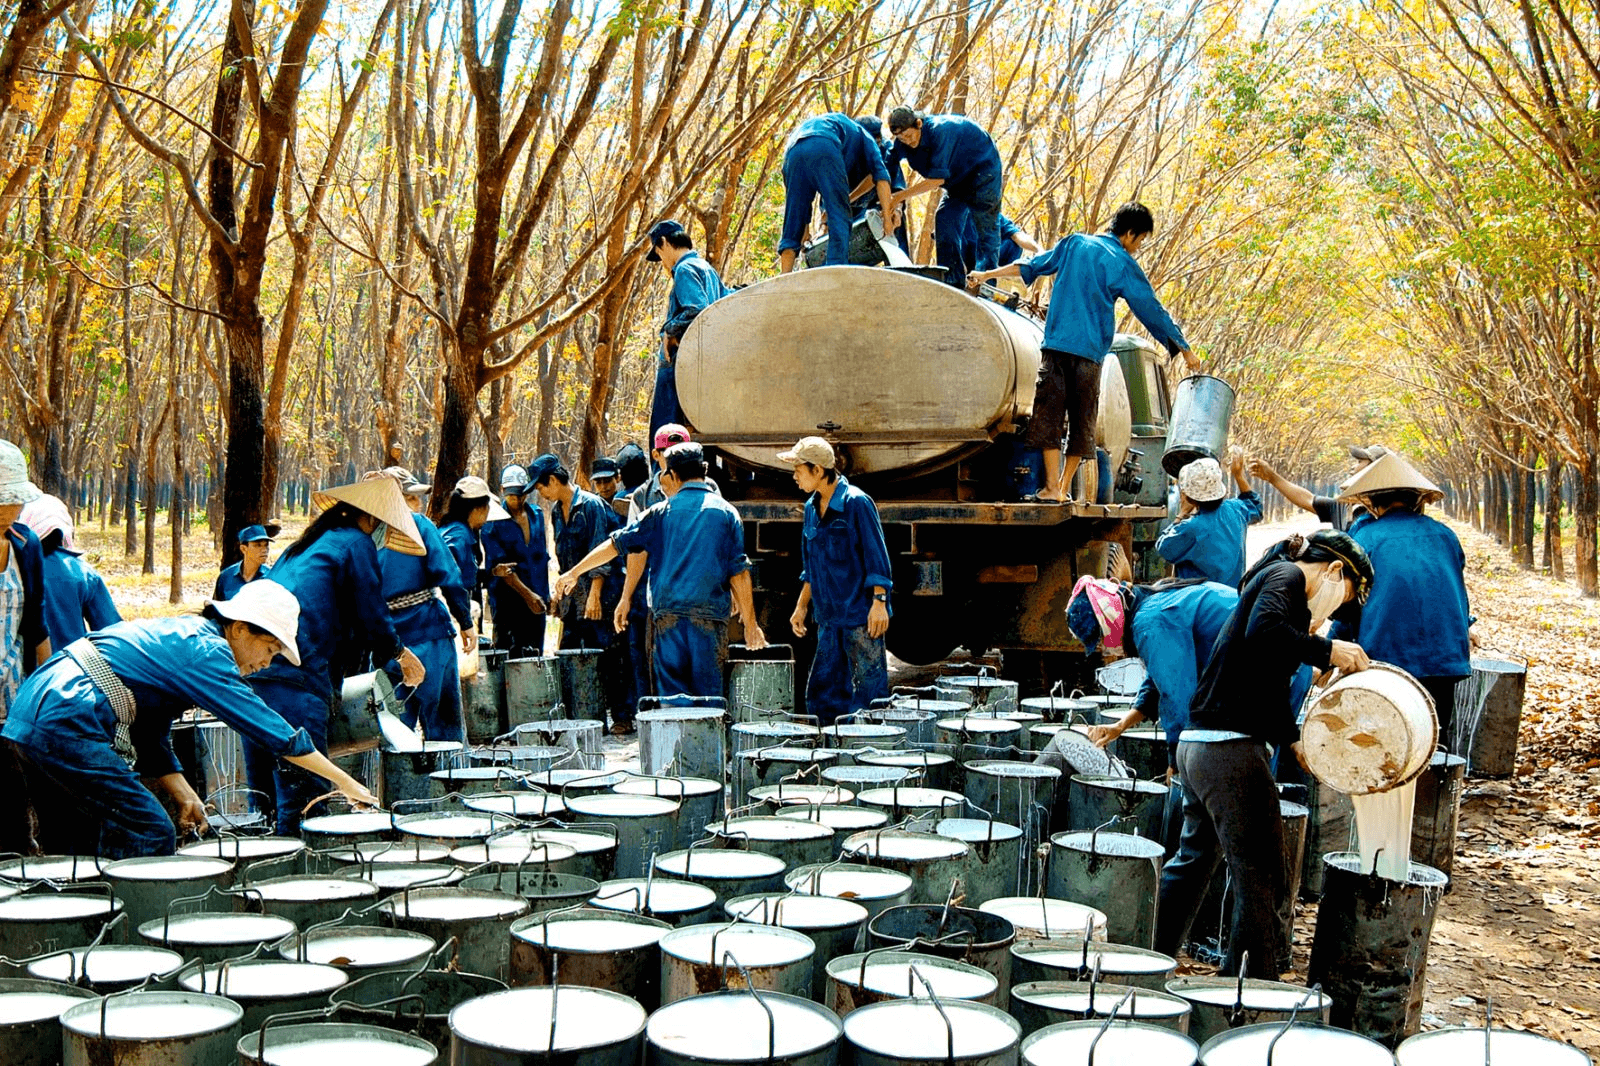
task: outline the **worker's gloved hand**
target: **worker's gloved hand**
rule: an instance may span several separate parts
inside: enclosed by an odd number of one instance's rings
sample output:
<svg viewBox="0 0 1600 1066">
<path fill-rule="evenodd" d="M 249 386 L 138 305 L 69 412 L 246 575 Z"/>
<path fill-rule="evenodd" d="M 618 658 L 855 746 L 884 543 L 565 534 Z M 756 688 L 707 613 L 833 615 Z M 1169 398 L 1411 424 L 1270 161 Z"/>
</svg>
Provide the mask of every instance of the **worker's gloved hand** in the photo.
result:
<svg viewBox="0 0 1600 1066">
<path fill-rule="evenodd" d="M 407 647 L 397 657 L 397 661 L 401 667 L 403 683 L 413 689 L 421 685 L 426 675 L 426 670 L 418 656 Z"/>
<path fill-rule="evenodd" d="M 1330 661 L 1331 665 L 1346 673 L 1358 672 L 1366 669 L 1371 665 L 1369 657 L 1358 644 L 1340 640 L 1333 640 Z"/>
</svg>

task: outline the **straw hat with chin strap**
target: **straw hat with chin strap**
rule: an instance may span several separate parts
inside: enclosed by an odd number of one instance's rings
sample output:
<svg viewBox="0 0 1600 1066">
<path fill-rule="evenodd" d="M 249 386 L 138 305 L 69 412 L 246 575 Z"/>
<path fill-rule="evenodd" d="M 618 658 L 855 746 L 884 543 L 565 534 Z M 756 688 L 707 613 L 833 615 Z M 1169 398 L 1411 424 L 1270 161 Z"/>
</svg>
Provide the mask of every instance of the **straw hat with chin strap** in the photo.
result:
<svg viewBox="0 0 1600 1066">
<path fill-rule="evenodd" d="M 1394 490 L 1409 490 L 1417 492 L 1425 504 L 1442 500 L 1444 494 L 1440 489 L 1397 453 L 1389 451 L 1342 483 L 1338 500 L 1346 502 L 1358 501 L 1372 494 Z"/>
<path fill-rule="evenodd" d="M 424 556 L 426 552 L 411 511 L 405 501 L 398 481 L 387 475 L 350 484 L 325 489 L 312 493 L 312 502 L 323 511 L 341 502 L 376 518 L 387 526 L 385 547 L 405 555 Z"/>
</svg>

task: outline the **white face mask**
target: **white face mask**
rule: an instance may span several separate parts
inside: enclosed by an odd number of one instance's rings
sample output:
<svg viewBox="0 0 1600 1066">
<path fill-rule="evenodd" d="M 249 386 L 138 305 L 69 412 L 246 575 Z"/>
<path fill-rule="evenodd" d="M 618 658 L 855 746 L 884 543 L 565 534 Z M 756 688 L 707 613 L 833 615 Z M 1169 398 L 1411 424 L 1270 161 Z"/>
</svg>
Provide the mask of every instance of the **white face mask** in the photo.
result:
<svg viewBox="0 0 1600 1066">
<path fill-rule="evenodd" d="M 1346 583 L 1341 572 L 1336 578 L 1330 570 L 1324 570 L 1317 588 L 1308 595 L 1308 606 L 1312 615 L 1311 632 L 1316 632 L 1345 601 L 1347 592 Z"/>
</svg>

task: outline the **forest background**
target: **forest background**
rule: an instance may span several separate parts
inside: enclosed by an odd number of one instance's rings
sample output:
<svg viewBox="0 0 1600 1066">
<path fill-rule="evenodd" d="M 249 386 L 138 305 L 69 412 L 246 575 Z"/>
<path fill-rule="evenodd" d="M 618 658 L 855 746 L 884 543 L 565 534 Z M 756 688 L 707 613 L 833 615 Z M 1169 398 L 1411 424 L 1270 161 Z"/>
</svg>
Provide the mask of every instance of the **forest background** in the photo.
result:
<svg viewBox="0 0 1600 1066">
<path fill-rule="evenodd" d="M 1410 454 L 1449 489 L 1448 508 L 1510 546 L 1515 557 L 1595 595 L 1600 481 L 1600 389 L 1591 288 L 1600 254 L 1600 8 L 1557 0 L 1341 0 L 1337 2 L 844 0 L 500 0 L 8 0 L 0 9 L 0 432 L 24 444 L 41 485 L 71 501 L 81 522 L 122 527 L 125 551 L 154 570 L 159 515 L 171 540 L 172 599 L 181 595 L 184 532 L 205 522 L 225 556 L 242 525 L 307 507 L 310 489 L 398 461 L 442 485 L 553 449 L 578 466 L 643 435 L 666 289 L 661 269 L 642 260 L 644 229 L 675 216 L 732 284 L 770 276 L 782 216 L 782 140 L 800 116 L 827 111 L 882 115 L 900 103 L 969 115 L 992 132 L 1006 164 L 1005 211 L 1047 245 L 1070 231 L 1101 229 L 1118 203 L 1137 197 L 1155 209 L 1158 232 L 1140 256 L 1158 291 L 1215 372 L 1240 390 L 1234 437 L 1298 482 L 1328 487 L 1344 473 L 1349 443 L 1381 442 Z M 933 194 L 909 205 L 914 253 L 931 260 Z"/>
</svg>

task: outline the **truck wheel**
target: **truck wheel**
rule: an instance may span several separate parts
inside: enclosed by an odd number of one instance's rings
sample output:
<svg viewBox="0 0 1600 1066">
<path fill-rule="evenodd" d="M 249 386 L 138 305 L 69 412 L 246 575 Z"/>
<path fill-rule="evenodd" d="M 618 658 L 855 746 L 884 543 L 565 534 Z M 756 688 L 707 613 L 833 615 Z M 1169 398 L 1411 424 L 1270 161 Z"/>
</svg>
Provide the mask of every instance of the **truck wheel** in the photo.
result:
<svg viewBox="0 0 1600 1066">
<path fill-rule="evenodd" d="M 908 611 L 898 614 L 892 619 L 886 638 L 887 650 L 898 659 L 911 665 L 924 666 L 936 664 L 948 659 L 960 642 L 958 627 L 946 620 L 946 603 L 940 598 L 918 600 L 915 612 Z"/>
</svg>

